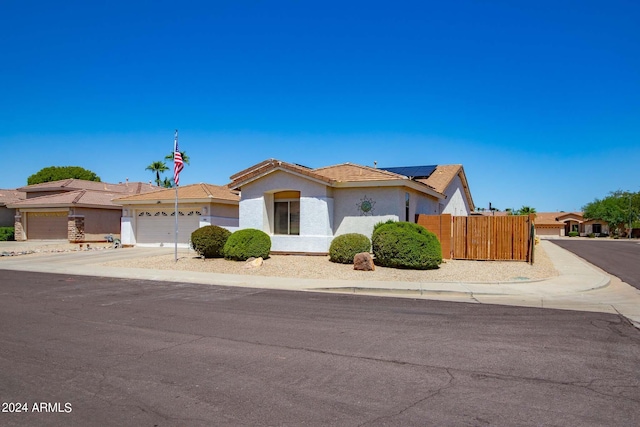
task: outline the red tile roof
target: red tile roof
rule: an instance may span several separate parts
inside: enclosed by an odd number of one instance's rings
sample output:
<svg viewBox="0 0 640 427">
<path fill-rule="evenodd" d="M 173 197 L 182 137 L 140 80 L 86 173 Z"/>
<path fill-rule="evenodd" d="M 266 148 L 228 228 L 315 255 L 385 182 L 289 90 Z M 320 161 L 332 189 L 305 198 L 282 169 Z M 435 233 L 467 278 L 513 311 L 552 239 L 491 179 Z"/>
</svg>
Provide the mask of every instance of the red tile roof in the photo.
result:
<svg viewBox="0 0 640 427">
<path fill-rule="evenodd" d="M 232 181 L 226 186 L 236 189 L 275 170 L 284 170 L 311 178 L 333 186 L 339 183 L 356 183 L 371 182 L 374 186 L 376 181 L 398 181 L 398 185 L 419 182 L 418 186 L 424 185 L 427 193 L 444 197 L 441 192 L 422 180 L 412 180 L 405 176 L 384 170 L 348 163 L 312 169 L 302 166 L 285 162 L 275 159 L 268 159 L 235 174 L 230 177 Z M 457 164 L 456 173 L 460 171 L 461 166 Z"/>
<path fill-rule="evenodd" d="M 60 207 L 70 207 L 75 206 L 119 209 L 122 206 L 115 204 L 112 200 L 120 194 L 100 191 L 88 190 L 71 191 L 28 199 L 8 204 L 8 207 L 15 208 L 37 208 Z"/>
<path fill-rule="evenodd" d="M 0 189 L 0 206 L 2 206 L 22 200 L 26 199 L 26 193 L 22 191 L 6 189 Z"/>
<path fill-rule="evenodd" d="M 238 203 L 240 198 L 238 192 L 230 189 L 226 186 L 220 186 L 203 183 L 178 187 L 178 199 L 182 201 L 189 200 L 206 200 L 210 201 L 215 200 L 226 201 Z M 173 189 L 166 189 L 134 195 L 116 198 L 116 203 L 128 204 L 132 202 L 159 201 L 174 201 L 176 196 L 176 191 L 174 187 Z"/>
<path fill-rule="evenodd" d="M 86 190 L 100 191 L 124 194 L 138 194 L 156 190 L 160 188 L 149 183 L 135 182 L 129 182 L 114 184 L 76 179 L 61 180 L 25 186 L 18 189 L 18 191 L 27 192 L 65 191 Z"/>
<path fill-rule="evenodd" d="M 43 193 L 50 192 L 57 192 L 57 194 L 43 195 L 24 200 L 14 200 L 6 205 L 12 208 L 38 208 L 79 206 L 115 209 L 121 207 L 112 200 L 127 194 L 142 194 L 159 189 L 159 187 L 146 183 L 138 182 L 129 182 L 114 184 L 75 179 L 60 180 L 26 186 L 15 190 L 24 194 L 35 192 Z"/>
</svg>

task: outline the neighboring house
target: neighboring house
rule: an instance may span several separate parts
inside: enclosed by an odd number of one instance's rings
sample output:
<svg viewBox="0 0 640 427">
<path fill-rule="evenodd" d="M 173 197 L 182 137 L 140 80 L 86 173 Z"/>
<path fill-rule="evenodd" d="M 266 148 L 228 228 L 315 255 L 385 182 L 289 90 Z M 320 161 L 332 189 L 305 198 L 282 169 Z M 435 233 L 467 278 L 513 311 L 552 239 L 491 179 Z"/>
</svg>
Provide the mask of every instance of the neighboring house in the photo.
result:
<svg viewBox="0 0 640 427">
<path fill-rule="evenodd" d="M 507 211 L 487 210 L 476 211 L 478 210 L 474 211 L 469 214 L 471 216 L 485 216 L 502 217 L 511 215 L 511 213 Z"/>
<path fill-rule="evenodd" d="M 269 159 L 231 176 L 230 189 L 241 190 L 239 218 L 239 227 L 260 229 L 271 236 L 272 252 L 301 253 L 327 253 L 332 239 L 336 236 L 348 233 L 359 233 L 370 236 L 376 223 L 388 220 L 394 220 L 415 222 L 416 214 L 435 214 L 448 213 L 464 217 L 475 209 L 462 165 L 427 166 L 399 168 L 374 168 L 347 163 L 314 169 L 273 159 Z"/>
<path fill-rule="evenodd" d="M 121 236 L 122 244 L 153 247 L 172 245 L 176 242 L 176 214 L 175 210 L 176 192 L 175 188 L 118 198 L 116 202 L 122 206 Z M 228 187 L 208 184 L 195 184 L 178 187 L 178 245 L 186 248 L 189 244 L 191 233 L 198 228 L 207 225 L 217 225 L 235 231 L 238 226 L 239 195 L 237 191 L 232 191 Z"/>
<path fill-rule="evenodd" d="M 130 182 L 115 184 L 74 179 L 62 180 L 26 186 L 16 190 L 25 193 L 26 199 L 8 203 L 7 207 L 15 210 L 15 239 L 21 241 L 34 239 L 39 240 L 64 239 L 72 242 L 104 241 L 107 234 L 119 235 L 120 231 L 121 206 L 113 202 L 114 198 L 129 194 L 137 194 L 155 190 L 159 187 L 139 182 Z"/>
<path fill-rule="evenodd" d="M 0 189 L 0 227 L 14 227 L 16 209 L 7 207 L 7 205 L 26 199 L 26 193 L 16 190 L 4 189 Z"/>
<path fill-rule="evenodd" d="M 536 213 L 535 221 L 536 235 L 543 237 L 557 237 L 568 236 L 570 232 L 577 232 L 581 236 L 587 236 L 591 234 L 598 236 L 609 235 L 609 228 L 607 222 L 600 220 L 585 220 L 581 212 L 544 212 Z"/>
</svg>

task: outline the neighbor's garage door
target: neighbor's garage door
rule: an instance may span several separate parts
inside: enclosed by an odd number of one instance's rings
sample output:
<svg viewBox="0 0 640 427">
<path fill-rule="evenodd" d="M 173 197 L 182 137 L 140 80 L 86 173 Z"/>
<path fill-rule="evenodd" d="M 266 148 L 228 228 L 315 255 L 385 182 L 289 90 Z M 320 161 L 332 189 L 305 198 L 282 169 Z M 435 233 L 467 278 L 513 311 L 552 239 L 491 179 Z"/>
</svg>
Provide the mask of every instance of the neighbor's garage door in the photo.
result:
<svg viewBox="0 0 640 427">
<path fill-rule="evenodd" d="M 136 242 L 140 244 L 156 244 L 160 243 L 167 244 L 175 243 L 175 216 L 174 212 L 158 211 L 147 211 L 138 213 L 137 219 Z M 189 243 L 192 232 L 199 228 L 199 212 L 191 211 L 180 211 L 178 226 L 178 243 Z"/>
<path fill-rule="evenodd" d="M 27 212 L 27 239 L 68 239 L 68 234 L 67 228 L 68 226 L 68 211 L 63 211 L 59 212 Z"/>
</svg>

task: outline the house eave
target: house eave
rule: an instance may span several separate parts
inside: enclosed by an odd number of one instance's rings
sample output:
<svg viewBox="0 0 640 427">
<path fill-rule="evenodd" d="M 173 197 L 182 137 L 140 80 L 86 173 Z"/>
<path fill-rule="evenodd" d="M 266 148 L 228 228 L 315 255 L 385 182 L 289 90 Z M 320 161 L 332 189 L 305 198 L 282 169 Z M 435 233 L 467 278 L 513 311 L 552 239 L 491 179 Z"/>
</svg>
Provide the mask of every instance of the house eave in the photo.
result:
<svg viewBox="0 0 640 427">
<path fill-rule="evenodd" d="M 235 201 L 231 200 L 221 199 L 213 197 L 207 197 L 209 198 L 185 199 L 178 199 L 179 204 L 209 204 L 214 203 L 218 204 L 239 205 L 239 201 Z M 155 199 L 151 200 L 120 201 L 118 202 L 124 206 L 135 206 L 164 204 L 175 204 L 175 199 Z"/>
<path fill-rule="evenodd" d="M 412 180 L 373 180 L 369 181 L 340 181 L 330 185 L 335 188 L 355 188 L 378 187 L 407 187 L 420 192 L 431 196 L 440 200 L 446 199 L 446 196 L 432 189 L 426 185 Z"/>
<path fill-rule="evenodd" d="M 35 212 L 44 210 L 59 209 L 81 208 L 104 209 L 115 210 L 119 210 L 123 207 L 119 205 L 105 205 L 83 204 L 64 204 L 54 204 L 43 206 L 26 206 L 22 207 L 17 205 L 14 209 L 18 209 L 22 212 Z"/>
<path fill-rule="evenodd" d="M 329 179 L 325 180 L 297 172 L 293 170 L 279 166 L 268 169 L 244 181 L 241 181 L 237 183 L 230 183 L 229 188 L 236 190 L 242 189 L 241 187 L 253 182 L 259 180 L 272 173 L 279 171 L 289 174 L 314 182 L 324 185 L 330 186 L 332 184 Z"/>
</svg>

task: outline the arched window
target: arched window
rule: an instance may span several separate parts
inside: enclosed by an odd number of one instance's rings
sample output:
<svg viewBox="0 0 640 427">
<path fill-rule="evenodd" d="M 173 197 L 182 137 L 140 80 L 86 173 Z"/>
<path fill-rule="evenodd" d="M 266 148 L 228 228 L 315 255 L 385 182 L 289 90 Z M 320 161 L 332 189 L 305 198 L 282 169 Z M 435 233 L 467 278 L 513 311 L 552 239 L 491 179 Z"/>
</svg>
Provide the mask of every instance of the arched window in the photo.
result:
<svg viewBox="0 0 640 427">
<path fill-rule="evenodd" d="M 283 191 L 274 194 L 274 234 L 291 235 L 300 235 L 300 191 Z"/>
</svg>

